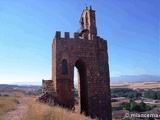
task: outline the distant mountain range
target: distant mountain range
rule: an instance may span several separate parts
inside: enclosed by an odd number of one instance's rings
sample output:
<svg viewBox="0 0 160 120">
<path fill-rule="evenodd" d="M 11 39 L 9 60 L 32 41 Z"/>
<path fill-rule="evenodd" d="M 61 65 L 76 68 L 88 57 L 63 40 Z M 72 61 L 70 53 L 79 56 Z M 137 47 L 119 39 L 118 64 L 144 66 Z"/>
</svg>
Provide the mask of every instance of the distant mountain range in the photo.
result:
<svg viewBox="0 0 160 120">
<path fill-rule="evenodd" d="M 160 75 L 150 75 L 147 74 L 143 75 L 124 75 L 116 77 L 110 77 L 110 81 L 111 83 L 120 82 L 145 82 L 156 81 L 160 81 Z M 36 85 L 41 86 L 42 84 L 42 82 L 14 82 L 16 83 L 12 83 L 12 85 Z M 76 84 L 78 83 L 77 81 Z"/>
<path fill-rule="evenodd" d="M 22 91 L 22 88 L 25 89 L 23 88 L 28 89 L 26 88 L 31 89 L 36 89 L 37 90 L 41 88 L 41 86 L 35 85 L 19 85 L 5 84 L 0 84 L 0 87 L 12 88 L 21 89 Z"/>
<path fill-rule="evenodd" d="M 13 82 L 15 83 L 11 83 L 11 85 L 23 85 L 21 86 L 26 85 L 34 85 L 32 86 L 36 85 L 41 86 L 42 84 L 42 82 Z"/>
<path fill-rule="evenodd" d="M 150 75 L 147 74 L 143 75 L 124 75 L 116 77 L 110 77 L 110 81 L 111 83 L 118 82 L 145 82 L 156 81 L 160 81 L 160 75 Z"/>
</svg>

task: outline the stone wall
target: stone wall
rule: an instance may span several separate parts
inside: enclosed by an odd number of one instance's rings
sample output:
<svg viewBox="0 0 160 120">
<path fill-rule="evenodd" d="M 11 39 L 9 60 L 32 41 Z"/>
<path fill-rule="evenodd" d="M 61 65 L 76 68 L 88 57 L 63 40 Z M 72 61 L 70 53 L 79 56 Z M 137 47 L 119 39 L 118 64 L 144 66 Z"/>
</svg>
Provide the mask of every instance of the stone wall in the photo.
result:
<svg viewBox="0 0 160 120">
<path fill-rule="evenodd" d="M 42 94 L 49 93 L 53 92 L 54 90 L 53 84 L 53 80 L 42 80 Z"/>
<path fill-rule="evenodd" d="M 56 61 L 51 61 L 56 63 L 56 68 L 52 68 L 56 70 L 56 79 L 54 79 L 54 83 L 56 83 L 55 88 L 59 97 L 58 98 L 59 104 L 61 104 L 64 106 L 69 107 L 73 107 L 74 105 L 74 96 L 73 91 L 74 87 L 73 80 L 74 70 L 73 72 L 74 66 L 76 66 L 80 74 L 79 85 L 78 89 L 80 96 L 80 102 L 79 100 L 81 110 L 78 111 L 84 112 L 88 115 L 90 115 L 93 117 L 106 118 L 107 116 L 111 117 L 111 113 L 110 92 L 110 86 L 109 71 L 107 45 L 107 41 L 97 36 L 92 40 L 88 40 L 87 37 L 82 38 L 76 37 L 76 33 L 74 33 L 74 38 L 69 38 L 69 34 L 67 31 L 67 37 L 61 37 L 61 32 L 56 32 L 55 38 L 54 39 L 53 44 L 56 44 L 56 53 L 53 49 L 53 51 L 56 55 Z M 62 72 L 62 61 L 63 59 L 67 60 L 67 62 L 68 74 L 63 75 Z"/>
</svg>

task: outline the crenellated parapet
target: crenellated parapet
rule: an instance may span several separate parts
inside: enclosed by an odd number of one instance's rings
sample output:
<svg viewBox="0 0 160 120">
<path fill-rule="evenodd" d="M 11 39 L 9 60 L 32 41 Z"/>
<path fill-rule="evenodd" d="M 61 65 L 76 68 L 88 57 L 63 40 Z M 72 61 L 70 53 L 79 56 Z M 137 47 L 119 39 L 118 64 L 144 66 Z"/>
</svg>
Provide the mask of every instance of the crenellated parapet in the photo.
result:
<svg viewBox="0 0 160 120">
<path fill-rule="evenodd" d="M 62 37 L 61 31 L 56 31 L 54 38 L 55 39 L 71 39 L 75 40 L 79 39 L 84 40 L 82 39 L 87 40 L 96 40 L 97 38 L 97 36 L 96 35 L 92 35 L 90 39 L 90 35 L 89 37 L 88 33 L 85 33 L 81 36 L 80 37 L 78 32 L 74 32 L 73 35 L 73 37 L 70 37 L 70 32 L 64 32 L 64 37 Z M 101 37 L 101 39 L 102 39 L 102 38 Z"/>
<path fill-rule="evenodd" d="M 79 37 L 79 33 L 75 32 L 73 35 L 73 38 L 70 37 L 70 32 L 64 32 L 64 37 L 61 36 L 61 31 L 56 31 L 55 37 L 53 38 L 60 39 L 78 39 Z"/>
<path fill-rule="evenodd" d="M 56 31 L 55 38 L 61 38 L 61 32 L 60 31 Z"/>
<path fill-rule="evenodd" d="M 97 42 L 99 50 L 102 51 L 108 50 L 107 43 L 108 42 L 104 39 L 98 36 L 92 35 L 92 37 L 90 40 L 88 35 L 89 34 L 85 33 L 81 36 L 79 36 L 79 33 L 75 32 L 73 35 L 73 37 L 70 37 L 70 33 L 68 32 L 64 32 L 64 37 L 61 36 L 61 32 L 60 31 L 56 31 L 56 33 L 54 39 L 58 40 L 59 41 L 64 40 L 62 41 L 68 40 L 68 42 L 71 40 L 80 40 L 81 42 L 81 40 L 85 41 L 89 41 L 88 40 L 93 42 Z"/>
<path fill-rule="evenodd" d="M 56 31 L 54 39 L 58 40 L 67 39 L 79 39 L 79 33 L 76 33 L 76 31 L 73 35 L 73 37 L 70 37 L 70 32 L 64 32 L 64 37 L 62 37 L 61 31 Z"/>
<path fill-rule="evenodd" d="M 77 39 L 79 39 L 79 33 L 75 32 L 74 34 L 74 38 Z"/>
</svg>

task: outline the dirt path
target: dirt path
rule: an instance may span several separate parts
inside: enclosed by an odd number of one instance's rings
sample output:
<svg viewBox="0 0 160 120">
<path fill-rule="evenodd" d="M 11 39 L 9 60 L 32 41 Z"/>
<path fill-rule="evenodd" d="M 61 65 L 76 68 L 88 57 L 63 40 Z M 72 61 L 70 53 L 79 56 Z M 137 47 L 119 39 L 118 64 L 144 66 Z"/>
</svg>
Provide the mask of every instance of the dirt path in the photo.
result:
<svg viewBox="0 0 160 120">
<path fill-rule="evenodd" d="M 14 110 L 7 112 L 3 115 L 3 119 L 6 120 L 21 120 L 27 111 L 27 103 L 33 98 L 26 97 L 24 98 L 20 98 L 18 99 L 19 103 L 16 110 Z"/>
</svg>

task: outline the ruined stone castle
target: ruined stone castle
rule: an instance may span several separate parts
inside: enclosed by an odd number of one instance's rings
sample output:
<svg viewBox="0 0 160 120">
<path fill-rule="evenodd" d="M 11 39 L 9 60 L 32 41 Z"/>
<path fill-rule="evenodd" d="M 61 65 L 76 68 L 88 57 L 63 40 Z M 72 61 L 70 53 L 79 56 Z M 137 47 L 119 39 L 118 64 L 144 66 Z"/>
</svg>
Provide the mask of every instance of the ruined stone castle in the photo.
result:
<svg viewBox="0 0 160 120">
<path fill-rule="evenodd" d="M 109 71 L 108 58 L 108 54 L 107 41 L 97 35 L 96 18 L 95 14 L 95 10 L 92 10 L 92 7 L 87 8 L 83 11 L 80 18 L 80 28 L 79 32 L 75 32 L 72 39 L 69 32 L 65 32 L 63 37 L 61 37 L 61 32 L 57 31 L 53 40 L 52 47 L 52 80 L 42 80 L 43 95 L 38 99 L 45 103 L 51 103 L 57 104 L 66 108 L 72 109 L 75 105 L 74 92 L 74 68 L 75 66 L 78 70 L 79 75 L 78 80 L 78 86 L 79 100 L 78 109 L 79 113 L 85 113 L 93 118 L 97 117 L 101 119 L 108 120 L 112 120 L 111 107 L 110 82 Z"/>
</svg>

